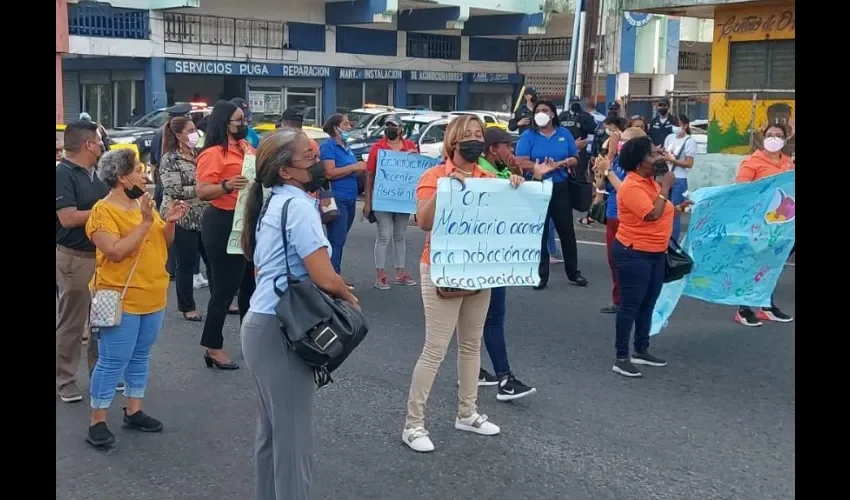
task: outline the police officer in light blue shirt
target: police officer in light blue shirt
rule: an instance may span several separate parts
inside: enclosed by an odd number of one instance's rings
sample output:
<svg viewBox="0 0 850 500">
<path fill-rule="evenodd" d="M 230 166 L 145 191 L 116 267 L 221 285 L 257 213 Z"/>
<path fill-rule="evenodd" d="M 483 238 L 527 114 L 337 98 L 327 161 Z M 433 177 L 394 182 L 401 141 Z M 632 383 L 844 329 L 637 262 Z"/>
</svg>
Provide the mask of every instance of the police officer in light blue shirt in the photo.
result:
<svg viewBox="0 0 850 500">
<path fill-rule="evenodd" d="M 242 322 L 241 335 L 244 360 L 255 382 L 260 400 L 255 455 L 256 477 L 256 498 L 266 499 L 309 500 L 313 442 L 312 421 L 315 386 L 313 370 L 283 342 L 275 309 L 280 299 L 276 290 L 283 292 L 287 287 L 287 263 L 290 274 L 299 279 L 309 276 L 313 283 L 321 289 L 358 307 L 357 300 L 331 265 L 330 242 L 324 237 L 317 202 L 307 193 L 317 191 L 326 181 L 324 165 L 318 160 L 308 137 L 298 129 L 278 129 L 264 138 L 257 151 L 256 178 L 246 203 L 242 243 L 244 251 L 256 268 L 256 288 L 251 298 L 249 310 Z M 282 209 L 288 201 L 285 229 L 288 238 L 284 249 Z M 270 190 L 268 198 L 264 197 L 263 188 Z"/>
<path fill-rule="evenodd" d="M 558 168 L 554 171 L 545 175 L 543 179 L 551 179 L 554 184 L 547 215 L 547 222 L 544 227 L 539 272 L 541 280 L 536 289 L 544 289 L 548 283 L 550 262 L 547 241 L 549 230 L 548 219 L 553 220 L 557 232 L 560 237 L 566 273 L 569 281 L 578 286 L 587 286 L 588 281 L 577 268 L 577 247 L 573 221 L 573 211 L 569 193 L 568 180 L 568 169 L 572 170 L 576 167 L 578 154 L 575 139 L 569 131 L 560 125 L 555 104 L 548 101 L 540 100 L 534 104 L 532 128 L 522 134 L 515 148 L 515 155 L 525 171 L 533 167 L 534 162 L 552 161 Z"/>
</svg>

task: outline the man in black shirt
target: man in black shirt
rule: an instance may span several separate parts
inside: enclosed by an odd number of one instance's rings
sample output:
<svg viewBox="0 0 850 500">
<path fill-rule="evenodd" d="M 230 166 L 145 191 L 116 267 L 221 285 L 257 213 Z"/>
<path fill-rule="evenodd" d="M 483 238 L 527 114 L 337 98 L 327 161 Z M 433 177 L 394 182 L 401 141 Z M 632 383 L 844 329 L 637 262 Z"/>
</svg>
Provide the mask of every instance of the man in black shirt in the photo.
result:
<svg viewBox="0 0 850 500">
<path fill-rule="evenodd" d="M 91 298 L 89 287 L 95 268 L 95 246 L 86 235 L 85 228 L 91 209 L 96 202 L 106 196 L 109 189 L 96 175 L 97 162 L 103 152 L 103 140 L 95 123 L 88 121 L 72 121 L 67 124 L 64 134 L 65 157 L 56 165 L 56 278 L 60 288 L 58 319 L 56 330 L 56 382 L 61 400 L 68 403 L 81 401 L 82 397 L 76 383 L 76 375 L 81 354 L 82 341 L 87 325 Z M 89 372 L 93 370 L 97 360 L 97 342 L 93 337 L 88 344 L 88 356 Z"/>
<path fill-rule="evenodd" d="M 658 100 L 656 104 L 656 109 L 657 113 L 650 121 L 648 125 L 648 135 L 656 147 L 663 147 L 666 137 L 672 133 L 673 127 L 678 125 L 678 121 L 675 116 L 669 116 L 669 109 L 670 103 L 669 99 L 665 97 Z"/>
<path fill-rule="evenodd" d="M 584 179 L 588 171 L 589 159 L 589 154 L 587 150 L 588 137 L 593 134 L 596 128 L 596 124 L 592 115 L 583 109 L 581 100 L 576 96 L 571 98 L 569 110 L 563 112 L 558 116 L 562 126 L 568 129 L 575 139 L 578 152 L 578 163 L 575 170 L 576 176 L 580 179 Z"/>
</svg>

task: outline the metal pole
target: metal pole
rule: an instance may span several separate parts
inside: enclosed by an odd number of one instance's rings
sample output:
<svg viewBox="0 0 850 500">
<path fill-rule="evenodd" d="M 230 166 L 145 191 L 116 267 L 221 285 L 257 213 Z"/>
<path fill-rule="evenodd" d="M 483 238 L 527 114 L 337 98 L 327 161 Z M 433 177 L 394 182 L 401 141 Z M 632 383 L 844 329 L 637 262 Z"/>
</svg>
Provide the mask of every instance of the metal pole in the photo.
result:
<svg viewBox="0 0 850 500">
<path fill-rule="evenodd" d="M 580 26 L 582 7 L 584 0 L 576 0 L 576 10 L 575 8 L 571 45 L 571 50 L 568 77 L 564 107 L 565 110 L 569 109 L 570 99 L 574 93 L 574 89 L 576 77 L 576 73 L 578 60 L 579 46 L 584 43 L 580 36 Z"/>
</svg>

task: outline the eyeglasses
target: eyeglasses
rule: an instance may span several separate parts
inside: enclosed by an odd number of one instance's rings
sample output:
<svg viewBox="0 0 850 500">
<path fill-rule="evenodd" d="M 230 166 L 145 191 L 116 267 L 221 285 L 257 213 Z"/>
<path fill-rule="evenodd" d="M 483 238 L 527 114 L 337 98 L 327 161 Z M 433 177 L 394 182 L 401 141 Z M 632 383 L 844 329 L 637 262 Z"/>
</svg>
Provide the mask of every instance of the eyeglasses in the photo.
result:
<svg viewBox="0 0 850 500">
<path fill-rule="evenodd" d="M 237 125 L 242 125 L 247 124 L 247 120 L 243 118 L 243 119 L 236 120 L 234 119 L 229 120 L 229 123 L 233 123 Z"/>
</svg>

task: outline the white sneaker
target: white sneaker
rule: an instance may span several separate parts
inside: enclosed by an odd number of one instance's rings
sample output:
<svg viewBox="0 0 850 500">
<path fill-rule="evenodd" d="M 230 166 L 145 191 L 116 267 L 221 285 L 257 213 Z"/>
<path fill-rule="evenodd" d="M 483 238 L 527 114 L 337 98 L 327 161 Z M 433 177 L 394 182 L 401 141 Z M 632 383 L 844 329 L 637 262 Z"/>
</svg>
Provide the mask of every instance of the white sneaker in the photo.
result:
<svg viewBox="0 0 850 500">
<path fill-rule="evenodd" d="M 488 417 L 485 415 L 474 413 L 468 417 L 464 418 L 457 417 L 455 424 L 455 429 L 474 433 L 482 435 L 492 436 L 500 433 L 500 428 L 496 425 L 488 421 Z"/>
<path fill-rule="evenodd" d="M 209 286 L 208 280 L 201 274 L 195 274 L 193 277 L 193 289 L 199 289 L 204 288 Z"/>
<path fill-rule="evenodd" d="M 414 428 L 408 428 L 404 429 L 402 437 L 405 444 L 413 450 L 419 452 L 429 452 L 434 451 L 435 448 L 433 443 L 428 436 L 430 434 L 422 427 L 418 427 Z"/>
</svg>

